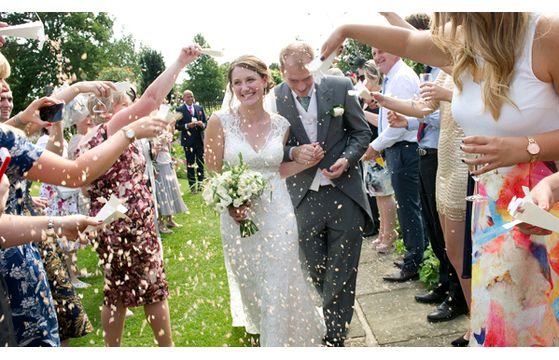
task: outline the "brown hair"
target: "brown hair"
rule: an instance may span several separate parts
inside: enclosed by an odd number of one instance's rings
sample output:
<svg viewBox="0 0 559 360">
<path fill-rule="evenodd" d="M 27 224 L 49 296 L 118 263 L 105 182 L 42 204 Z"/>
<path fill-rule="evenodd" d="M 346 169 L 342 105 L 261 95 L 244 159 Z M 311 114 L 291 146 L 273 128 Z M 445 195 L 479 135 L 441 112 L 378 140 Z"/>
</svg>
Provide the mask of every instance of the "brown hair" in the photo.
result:
<svg viewBox="0 0 559 360">
<path fill-rule="evenodd" d="M 479 83 L 483 79 L 483 100 L 486 111 L 490 111 L 494 119 L 499 118 L 503 104 L 508 103 L 515 106 L 509 96 L 509 86 L 512 80 L 515 64 L 522 46 L 527 30 L 529 13 L 497 12 L 473 13 L 469 12 L 451 13 L 434 13 L 431 30 L 435 44 L 453 58 L 453 77 L 458 91 L 462 90 L 461 76 L 466 71 L 471 72 L 474 81 Z M 479 64 L 479 57 L 483 60 L 483 64 Z M 447 26 L 445 30 L 445 25 L 450 25 L 450 34 Z"/>
<path fill-rule="evenodd" d="M 408 16 L 405 19 L 408 23 L 414 27 L 419 30 L 429 30 L 430 28 L 430 24 L 431 20 L 428 14 L 424 13 L 416 13 Z"/>
<path fill-rule="evenodd" d="M 236 59 L 229 65 L 228 76 L 229 88 L 232 94 L 233 93 L 232 86 L 232 73 L 234 69 L 238 67 L 252 71 L 256 72 L 261 78 L 266 80 L 267 83 L 264 89 L 264 94 L 268 94 L 275 84 L 272 78 L 268 68 L 266 64 L 261 60 L 257 57 L 252 55 L 244 55 Z"/>
</svg>

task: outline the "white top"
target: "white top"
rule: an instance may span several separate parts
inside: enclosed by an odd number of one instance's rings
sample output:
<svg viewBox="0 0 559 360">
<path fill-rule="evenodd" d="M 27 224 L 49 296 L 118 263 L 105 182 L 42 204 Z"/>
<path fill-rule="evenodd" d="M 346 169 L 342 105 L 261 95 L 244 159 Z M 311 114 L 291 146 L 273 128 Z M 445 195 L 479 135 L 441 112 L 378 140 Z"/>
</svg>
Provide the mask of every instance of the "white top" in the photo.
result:
<svg viewBox="0 0 559 360">
<path fill-rule="evenodd" d="M 410 99 L 419 94 L 419 79 L 416 73 L 400 59 L 399 61 L 394 64 L 384 79 L 384 93 L 389 96 L 404 100 Z M 387 114 L 389 110 L 385 108 L 381 108 L 379 112 L 379 135 L 370 145 L 374 150 L 381 151 L 390 147 L 396 143 L 402 141 L 417 142 L 417 130 L 409 130 L 405 128 L 395 128 L 389 127 Z"/>
<path fill-rule="evenodd" d="M 479 84 L 475 84 L 470 73 L 466 71 L 462 76 L 463 88 L 460 93 L 455 86 L 452 104 L 452 112 L 455 119 L 463 129 L 466 136 L 476 135 L 495 136 L 518 136 L 533 135 L 554 130 L 559 128 L 559 98 L 555 92 L 551 83 L 542 82 L 534 74 L 532 68 L 532 46 L 536 26 L 539 16 L 532 14 L 521 54 L 517 60 L 510 88 L 509 97 L 516 104 L 517 108 L 507 103 L 503 104 L 499 119 L 495 120 L 489 111 L 485 111 L 482 96 L 482 89 L 483 81 Z"/>
</svg>

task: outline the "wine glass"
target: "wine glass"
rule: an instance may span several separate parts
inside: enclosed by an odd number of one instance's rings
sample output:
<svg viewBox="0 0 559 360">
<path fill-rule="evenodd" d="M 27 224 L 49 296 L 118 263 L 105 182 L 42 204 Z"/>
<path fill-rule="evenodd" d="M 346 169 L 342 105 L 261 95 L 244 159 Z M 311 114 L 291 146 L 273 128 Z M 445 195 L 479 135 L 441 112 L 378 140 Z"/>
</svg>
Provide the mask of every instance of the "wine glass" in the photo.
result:
<svg viewBox="0 0 559 360">
<path fill-rule="evenodd" d="M 480 202 L 487 201 L 489 197 L 479 194 L 479 187 L 480 175 L 473 175 L 472 172 L 482 168 L 485 164 L 468 164 L 468 169 L 473 180 L 474 180 L 475 184 L 474 190 L 474 194 L 466 197 L 464 200 L 474 202 Z M 479 154 L 466 154 L 467 158 L 471 159 L 475 159 L 479 158 Z"/>
</svg>

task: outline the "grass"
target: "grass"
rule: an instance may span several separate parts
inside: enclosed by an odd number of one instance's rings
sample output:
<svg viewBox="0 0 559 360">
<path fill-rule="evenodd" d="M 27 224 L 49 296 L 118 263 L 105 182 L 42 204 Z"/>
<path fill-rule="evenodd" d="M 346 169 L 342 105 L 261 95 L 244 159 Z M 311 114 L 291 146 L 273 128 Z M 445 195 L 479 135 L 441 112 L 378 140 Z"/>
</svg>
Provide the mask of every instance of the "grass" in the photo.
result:
<svg viewBox="0 0 559 360">
<path fill-rule="evenodd" d="M 231 323 L 228 286 L 219 231 L 219 220 L 217 214 L 206 208 L 199 194 L 193 195 L 187 190 L 186 180 L 179 179 L 184 194 L 183 198 L 189 209 L 189 213 L 175 216 L 175 221 L 185 226 L 179 229 L 175 229 L 173 234 L 163 234 L 163 244 L 165 268 L 171 294 L 169 300 L 173 338 L 176 346 L 212 347 L 217 346 L 249 346 L 251 341 L 242 328 L 232 328 Z M 91 284 L 90 288 L 79 290 L 85 308 L 94 328 L 94 332 L 84 337 L 71 340 L 71 346 L 103 346 L 103 338 L 100 320 L 100 308 L 103 298 L 103 279 L 96 252 L 89 247 L 78 252 L 78 268 L 96 275 L 82 280 Z M 151 329 L 145 320 L 142 307 L 132 308 L 134 315 L 126 320 L 122 344 L 126 346 L 156 346 Z"/>
</svg>

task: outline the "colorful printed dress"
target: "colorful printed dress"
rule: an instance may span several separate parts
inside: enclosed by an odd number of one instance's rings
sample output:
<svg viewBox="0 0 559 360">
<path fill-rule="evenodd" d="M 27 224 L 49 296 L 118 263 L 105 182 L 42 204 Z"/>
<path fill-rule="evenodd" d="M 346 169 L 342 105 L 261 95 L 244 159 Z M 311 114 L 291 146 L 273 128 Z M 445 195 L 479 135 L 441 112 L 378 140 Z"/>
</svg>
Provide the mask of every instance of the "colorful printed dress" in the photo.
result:
<svg viewBox="0 0 559 360">
<path fill-rule="evenodd" d="M 105 305 L 113 305 L 120 301 L 127 307 L 139 306 L 158 302 L 168 298 L 168 288 L 155 227 L 154 202 L 147 184 L 147 178 L 144 174 L 146 160 L 134 143 L 129 147 L 106 173 L 93 182 L 88 190 L 91 201 L 90 215 L 95 216 L 113 193 L 127 208 L 127 218 L 115 221 L 98 233 L 95 246 L 103 267 L 105 276 L 104 299 Z M 107 139 L 107 125 L 102 123 L 97 130 L 96 134 L 89 140 L 84 148 L 93 148 Z"/>
<path fill-rule="evenodd" d="M 13 325 L 18 346 L 60 346 L 57 318 L 51 292 L 38 248 L 33 244 L 26 244 L 21 246 L 0 249 L 0 274 L 6 283 L 10 303 Z M 23 174 L 31 168 L 34 162 L 41 156 L 42 152 L 26 139 L 2 128 L 0 128 L 0 145 L 7 148 L 13 158 L 6 173 L 10 181 L 10 193 L 5 213 L 21 215 L 23 211 L 22 201 L 23 197 Z"/>
<path fill-rule="evenodd" d="M 488 196 L 488 201 L 475 203 L 473 217 L 472 293 L 471 328 L 473 335 L 470 346 L 548 346 L 559 345 L 559 233 L 548 236 L 524 235 L 516 227 L 509 231 L 501 226 L 512 220 L 507 208 L 513 196 L 524 197 L 522 186 L 532 188 L 544 177 L 556 171 L 555 163 L 534 162 L 530 164 L 521 164 L 491 172 L 481 177 L 479 189 L 480 194 Z M 464 130 L 465 135 L 508 136 L 526 136 L 558 129 L 559 99 L 551 84 L 543 82 L 536 78 L 532 70 L 532 46 L 537 20 L 537 16 L 531 16 L 524 46 L 518 53 L 509 95 L 515 106 L 508 104 L 503 105 L 499 119 L 495 119 L 485 110 L 482 100 L 482 85 L 475 83 L 469 73 L 463 74 L 463 91 L 455 90 L 452 104 L 453 116 Z"/>
</svg>

